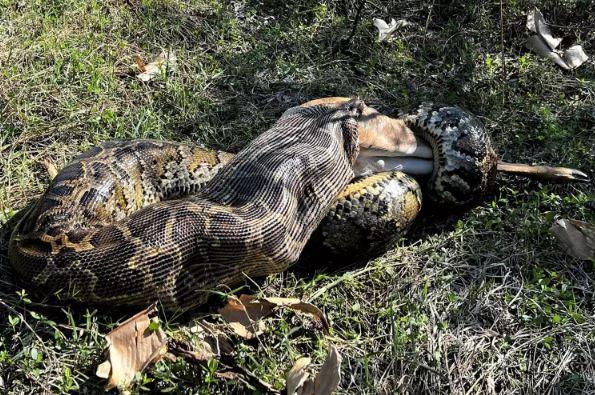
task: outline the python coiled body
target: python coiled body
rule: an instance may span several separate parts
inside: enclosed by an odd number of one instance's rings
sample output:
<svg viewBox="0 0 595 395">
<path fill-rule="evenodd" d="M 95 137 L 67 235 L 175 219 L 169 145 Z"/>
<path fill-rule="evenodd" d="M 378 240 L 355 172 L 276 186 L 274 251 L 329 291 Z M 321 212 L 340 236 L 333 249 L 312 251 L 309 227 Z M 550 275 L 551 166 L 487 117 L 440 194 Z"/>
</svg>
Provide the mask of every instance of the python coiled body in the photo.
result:
<svg viewBox="0 0 595 395">
<path fill-rule="evenodd" d="M 411 114 L 405 117 L 407 124 L 419 135 L 432 146 L 434 154 L 434 170 L 428 184 L 429 195 L 432 199 L 441 203 L 457 205 L 464 205 L 480 199 L 493 186 L 496 175 L 497 156 L 491 139 L 486 129 L 479 119 L 457 107 L 444 107 L 429 105 L 423 105 Z"/>
<path fill-rule="evenodd" d="M 145 140 L 106 143 L 83 154 L 59 173 L 40 200 L 25 215 L 12 233 L 8 257 L 23 281 L 44 292 L 83 302 L 116 305 L 144 305 L 157 299 L 169 310 L 202 304 L 219 285 L 233 286 L 247 277 L 255 277 L 283 271 L 296 261 L 316 228 L 320 245 L 336 252 L 346 252 L 376 247 L 378 243 L 398 236 L 408 228 L 419 212 L 421 205 L 420 188 L 416 181 L 401 172 L 393 171 L 370 175 L 351 183 L 361 141 L 358 121 L 367 108 L 360 100 L 340 99 L 288 109 L 272 128 L 262 134 L 236 156 L 182 144 Z M 437 161 L 432 181 L 453 175 L 442 171 L 443 162 Z M 470 183 L 483 183 L 484 175 L 463 178 Z M 468 155 L 457 158 L 466 166 L 470 160 L 481 162 L 485 158 L 473 159 Z M 435 144 L 431 147 L 439 154 L 445 145 Z M 478 190 L 466 183 L 466 190 Z M 448 198 L 460 196 L 451 192 Z"/>
</svg>

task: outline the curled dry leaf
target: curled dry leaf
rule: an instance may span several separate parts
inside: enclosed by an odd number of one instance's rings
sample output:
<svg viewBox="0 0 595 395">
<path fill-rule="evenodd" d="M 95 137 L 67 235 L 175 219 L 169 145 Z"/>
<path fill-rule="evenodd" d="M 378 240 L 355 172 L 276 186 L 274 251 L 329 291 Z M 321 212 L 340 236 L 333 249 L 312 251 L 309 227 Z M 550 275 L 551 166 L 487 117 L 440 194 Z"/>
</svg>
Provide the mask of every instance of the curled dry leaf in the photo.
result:
<svg viewBox="0 0 595 395">
<path fill-rule="evenodd" d="M 340 368 L 342 359 L 338 351 L 335 346 L 331 346 L 325 362 L 314 379 L 309 379 L 309 374 L 306 370 L 311 361 L 310 358 L 299 358 L 290 370 L 288 374 L 286 387 L 288 395 L 329 395 L 338 387 L 340 380 Z"/>
<path fill-rule="evenodd" d="M 393 33 L 398 29 L 407 26 L 412 24 L 405 19 L 400 19 L 396 22 L 394 18 L 392 18 L 390 24 L 387 24 L 384 20 L 379 18 L 373 19 L 373 24 L 378 30 L 379 35 L 378 40 L 380 42 L 385 40 Z"/>
<path fill-rule="evenodd" d="M 588 60 L 588 57 L 584 51 L 581 45 L 575 45 L 564 51 L 564 59 L 569 67 L 573 69 L 578 67 Z"/>
<path fill-rule="evenodd" d="M 314 385 L 315 389 L 313 394 L 317 395 L 323 395 L 330 394 L 338 387 L 340 380 L 340 370 L 342 358 L 336 347 L 332 346 L 331 347 L 326 359 L 320 371 L 315 378 Z"/>
<path fill-rule="evenodd" d="M 311 364 L 311 359 L 306 357 L 298 359 L 288 373 L 287 378 L 286 386 L 288 395 L 293 395 L 305 382 L 308 378 L 309 374 L 305 369 Z"/>
<path fill-rule="evenodd" d="M 329 326 L 328 321 L 322 311 L 312 304 L 302 301 L 296 298 L 258 298 L 248 295 L 242 295 L 238 298 L 234 297 L 230 297 L 226 306 L 220 309 L 219 312 L 223 318 L 237 334 L 247 339 L 250 339 L 264 332 L 265 326 L 261 319 L 271 314 L 274 309 L 278 307 L 285 307 L 311 315 L 320 322 L 325 332 L 328 333 Z"/>
<path fill-rule="evenodd" d="M 589 223 L 572 219 L 560 219 L 555 222 L 550 229 L 561 245 L 568 254 L 579 259 L 587 260 L 595 257 L 595 226 Z"/>
<path fill-rule="evenodd" d="M 164 50 L 155 60 L 147 64 L 138 56 L 135 58 L 136 67 L 142 72 L 137 75 L 137 79 L 147 82 L 165 73 L 175 70 L 177 63 L 177 56 L 171 51 L 165 52 Z"/>
<path fill-rule="evenodd" d="M 258 305 L 246 306 L 243 301 L 247 295 L 241 295 L 239 299 L 233 296 L 229 298 L 227 303 L 219 312 L 224 320 L 229 324 L 236 334 L 247 339 L 250 339 L 264 332 L 265 326 L 263 322 L 259 319 L 271 313 L 269 312 L 265 314 Z"/>
<path fill-rule="evenodd" d="M 530 36 L 527 40 L 526 45 L 528 49 L 532 50 L 539 55 L 547 58 L 551 60 L 559 66 L 567 70 L 576 68 L 583 64 L 588 58 L 580 45 L 575 45 L 565 50 L 556 49 L 563 39 L 553 37 L 549 29 L 541 12 L 536 8 L 528 13 L 526 25 L 528 29 L 537 34 Z"/>
<path fill-rule="evenodd" d="M 282 298 L 271 297 L 267 298 L 258 299 L 254 298 L 253 300 L 258 301 L 257 303 L 269 303 L 273 305 L 272 308 L 277 307 L 286 307 L 291 309 L 297 311 L 311 315 L 314 318 L 320 323 L 324 331 L 324 332 L 328 334 L 330 326 L 326 317 L 322 311 L 319 308 L 312 304 L 307 302 L 304 302 L 296 298 Z"/>
<path fill-rule="evenodd" d="M 155 304 L 130 318 L 106 335 L 108 359 L 98 366 L 96 372 L 97 376 L 108 379 L 106 389 L 127 387 L 133 380 L 137 372 L 142 372 L 147 366 L 158 361 L 167 351 L 166 343 L 167 339 L 165 334 L 158 323 Z"/>
<path fill-rule="evenodd" d="M 562 39 L 553 37 L 547 25 L 542 13 L 536 8 L 528 13 L 526 27 L 531 31 L 537 34 L 544 42 L 550 50 L 553 50 L 561 43 Z"/>
<path fill-rule="evenodd" d="M 549 59 L 559 66 L 564 69 L 569 70 L 570 68 L 560 53 L 549 48 L 549 46 L 542 40 L 540 36 L 535 35 L 528 38 L 526 45 L 528 49 L 532 50 L 536 53 L 541 56 Z"/>
</svg>

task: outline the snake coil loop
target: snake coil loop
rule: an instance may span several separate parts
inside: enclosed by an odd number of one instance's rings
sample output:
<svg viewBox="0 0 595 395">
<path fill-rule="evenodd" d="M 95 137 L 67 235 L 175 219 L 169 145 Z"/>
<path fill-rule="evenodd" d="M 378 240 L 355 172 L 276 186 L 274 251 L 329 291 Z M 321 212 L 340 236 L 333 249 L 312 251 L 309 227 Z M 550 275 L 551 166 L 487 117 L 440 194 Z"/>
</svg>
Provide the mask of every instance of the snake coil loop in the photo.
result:
<svg viewBox="0 0 595 395">
<path fill-rule="evenodd" d="M 360 147 L 358 120 L 364 108 L 361 100 L 338 101 L 339 106 L 322 104 L 290 108 L 272 127 L 254 140 L 236 156 L 184 144 L 146 140 L 108 142 L 80 156 L 58 174 L 39 201 L 26 213 L 13 232 L 9 247 L 9 259 L 24 282 L 46 294 L 60 292 L 61 297 L 88 303 L 115 305 L 143 305 L 158 299 L 166 309 L 188 308 L 205 302 L 212 291 L 222 284 L 231 286 L 245 279 L 283 271 L 296 261 L 316 229 L 319 246 L 335 253 L 352 256 L 364 251 L 380 249 L 404 233 L 415 219 L 421 208 L 421 195 L 417 181 L 398 171 L 377 173 L 353 182 L 353 165 Z M 493 184 L 496 168 L 496 156 L 489 135 L 479 120 L 457 107 L 423 106 L 404 119 L 412 130 L 433 147 L 434 165 L 427 196 L 440 203 L 463 205 L 481 197 Z"/>
<path fill-rule="evenodd" d="M 494 184 L 496 173 L 497 157 L 491 137 L 480 120 L 468 112 L 458 107 L 454 107 L 430 105 L 421 105 L 418 109 L 405 117 L 405 121 L 414 133 L 429 143 L 434 153 L 434 169 L 428 184 L 428 195 L 433 201 L 443 204 L 466 205 L 479 199 L 491 190 Z"/>
</svg>

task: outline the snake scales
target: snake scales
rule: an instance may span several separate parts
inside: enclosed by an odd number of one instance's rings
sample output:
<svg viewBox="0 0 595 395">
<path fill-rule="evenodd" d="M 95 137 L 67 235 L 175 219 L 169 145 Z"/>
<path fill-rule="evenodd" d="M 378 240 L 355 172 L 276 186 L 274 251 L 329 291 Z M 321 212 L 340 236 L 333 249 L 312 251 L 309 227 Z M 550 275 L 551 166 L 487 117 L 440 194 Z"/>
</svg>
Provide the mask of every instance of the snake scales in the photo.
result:
<svg viewBox="0 0 595 395">
<path fill-rule="evenodd" d="M 399 146 L 405 138 L 422 139 L 432 147 L 428 193 L 435 200 L 451 204 L 464 204 L 484 193 L 493 181 L 496 159 L 489 136 L 474 117 L 454 107 L 435 108 L 423 107 L 406 118 L 408 135 L 399 135 L 394 127 L 379 127 L 383 121 L 378 114 L 358 100 L 332 98 L 314 101 L 287 110 L 275 125 L 258 137 L 236 156 L 183 144 L 145 140 L 107 142 L 81 155 L 59 173 L 44 194 L 17 225 L 10 240 L 9 258 L 21 278 L 38 290 L 83 302 L 122 305 L 142 305 L 159 299 L 167 310 L 203 304 L 211 292 L 222 284 L 232 286 L 244 279 L 283 271 L 296 261 L 316 228 L 322 245 L 337 250 L 352 249 L 364 241 L 370 245 L 405 231 L 421 209 L 420 187 L 414 179 L 399 171 L 379 172 L 352 182 L 357 158 L 372 157 L 379 149 L 406 155 L 424 150 L 411 144 L 405 149 Z"/>
</svg>

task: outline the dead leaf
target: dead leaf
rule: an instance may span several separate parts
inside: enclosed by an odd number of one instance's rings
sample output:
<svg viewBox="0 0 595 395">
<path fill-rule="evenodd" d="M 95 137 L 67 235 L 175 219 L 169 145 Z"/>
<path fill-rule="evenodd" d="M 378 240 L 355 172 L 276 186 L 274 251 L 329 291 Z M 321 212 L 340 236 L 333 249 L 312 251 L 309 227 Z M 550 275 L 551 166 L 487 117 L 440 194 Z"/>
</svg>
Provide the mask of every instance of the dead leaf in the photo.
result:
<svg viewBox="0 0 595 395">
<path fill-rule="evenodd" d="M 553 37 L 546 23 L 542 13 L 536 8 L 529 12 L 527 18 L 527 28 L 531 31 L 535 33 L 540 36 L 550 49 L 550 50 L 554 50 L 560 43 L 562 39 Z"/>
<path fill-rule="evenodd" d="M 225 327 L 222 325 L 217 325 L 202 321 L 201 321 L 188 329 L 193 336 L 176 336 L 176 338 L 169 340 L 168 344 L 171 351 L 175 354 L 198 361 L 205 361 L 214 358 L 231 355 L 234 353 L 234 348 L 228 335 L 224 331 Z"/>
<path fill-rule="evenodd" d="M 51 160 L 47 159 L 43 159 L 42 163 L 46 169 L 46 170 L 51 181 L 55 178 L 58 173 L 58 171 L 55 165 Z"/>
<path fill-rule="evenodd" d="M 239 299 L 235 297 L 230 297 L 226 306 L 220 309 L 219 312 L 223 318 L 237 334 L 247 339 L 250 339 L 264 332 L 266 325 L 260 320 L 271 314 L 274 309 L 278 307 L 285 307 L 311 315 L 321 323 L 325 332 L 328 333 L 329 326 L 328 321 L 321 310 L 311 304 L 296 298 L 258 298 L 248 295 L 241 295 Z"/>
<path fill-rule="evenodd" d="M 146 70 L 146 65 L 145 63 L 140 56 L 141 55 L 136 55 L 135 60 L 136 65 L 141 72 L 145 72 Z"/>
<path fill-rule="evenodd" d="M 287 389 L 287 395 L 330 395 L 338 386 L 340 382 L 340 368 L 342 359 L 336 347 L 331 345 L 325 362 L 314 379 L 309 379 L 309 374 L 306 370 L 311 361 L 310 358 L 299 358 L 290 370 L 288 374 L 286 387 Z"/>
<path fill-rule="evenodd" d="M 229 324 L 236 334 L 247 339 L 250 339 L 264 332 L 265 326 L 263 322 L 259 319 L 271 313 L 264 313 L 261 311 L 257 315 L 257 311 L 261 310 L 259 306 L 254 305 L 247 308 L 244 304 L 241 298 L 247 295 L 241 295 L 239 299 L 233 296 L 229 298 L 227 303 L 219 312 L 224 320 Z"/>
<path fill-rule="evenodd" d="M 141 372 L 149 365 L 158 361 L 167 352 L 166 341 L 166 336 L 159 325 L 154 329 L 148 328 L 158 322 L 155 304 L 130 318 L 106 335 L 106 339 L 108 343 L 108 359 L 98 366 L 96 373 L 99 377 L 108 379 L 106 389 L 127 387 L 133 380 L 137 372 Z"/>
<path fill-rule="evenodd" d="M 378 30 L 379 35 L 378 39 L 379 43 L 385 40 L 393 33 L 399 28 L 411 25 L 411 23 L 404 19 L 400 19 L 396 22 L 394 18 L 391 18 L 390 24 L 387 24 L 384 20 L 379 18 L 373 19 L 373 24 Z"/>
<path fill-rule="evenodd" d="M 330 326 L 326 317 L 322 311 L 319 308 L 312 304 L 307 302 L 304 302 L 296 298 L 285 298 L 267 297 L 269 298 L 255 299 L 261 302 L 267 302 L 276 305 L 273 307 L 286 307 L 291 309 L 295 311 L 299 311 L 310 315 L 318 321 L 322 326 L 324 331 L 328 334 Z"/>
<path fill-rule="evenodd" d="M 528 38 L 526 45 L 528 49 L 532 50 L 539 55 L 547 58 L 551 60 L 556 64 L 564 69 L 569 70 L 570 68 L 566 61 L 562 57 L 558 51 L 552 51 L 544 41 L 537 34 Z"/>
<path fill-rule="evenodd" d="M 581 45 L 574 45 L 566 50 L 564 53 L 564 58 L 569 67 L 574 69 L 578 67 L 588 60 L 588 58 Z"/>
<path fill-rule="evenodd" d="M 340 370 L 342 358 L 335 346 L 331 346 L 326 359 L 314 382 L 315 391 L 314 392 L 315 395 L 324 395 L 331 394 L 338 386 L 340 382 Z"/>
<path fill-rule="evenodd" d="M 560 219 L 555 222 L 550 229 L 561 245 L 568 254 L 579 259 L 588 260 L 595 257 L 595 226 L 589 223 L 572 219 Z"/>
<path fill-rule="evenodd" d="M 536 8 L 528 13 L 526 25 L 528 29 L 537 34 L 530 36 L 527 40 L 526 45 L 528 49 L 532 50 L 540 56 L 548 58 L 561 67 L 567 70 L 576 68 L 583 64 L 588 58 L 580 45 L 575 45 L 565 50 L 556 49 L 563 39 L 553 37 L 549 29 L 541 12 Z"/>
<path fill-rule="evenodd" d="M 177 56 L 171 51 L 166 52 L 164 51 L 154 60 L 147 64 L 138 56 L 136 57 L 135 61 L 137 68 L 142 72 L 137 75 L 137 79 L 147 82 L 157 77 L 175 70 L 177 65 Z"/>
<path fill-rule="evenodd" d="M 287 392 L 288 395 L 293 395 L 299 388 L 303 386 L 304 382 L 309 378 L 309 374 L 305 369 L 311 364 L 311 359 L 306 357 L 298 359 L 288 373 L 286 382 Z"/>
</svg>

